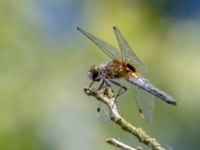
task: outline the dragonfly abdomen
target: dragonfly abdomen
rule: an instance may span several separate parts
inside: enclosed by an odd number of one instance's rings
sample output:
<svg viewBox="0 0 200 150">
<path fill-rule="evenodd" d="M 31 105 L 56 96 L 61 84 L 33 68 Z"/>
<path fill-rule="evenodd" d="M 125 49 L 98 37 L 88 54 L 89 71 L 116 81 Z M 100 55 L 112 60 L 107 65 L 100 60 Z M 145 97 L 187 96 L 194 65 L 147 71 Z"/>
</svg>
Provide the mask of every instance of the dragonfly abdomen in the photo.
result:
<svg viewBox="0 0 200 150">
<path fill-rule="evenodd" d="M 170 104 L 175 105 L 176 105 L 176 103 L 175 99 L 166 93 L 160 90 L 152 84 L 146 80 L 147 79 L 141 78 L 130 77 L 126 80 L 129 82 L 132 84 L 133 84 L 137 87 L 142 89 L 153 95 Z"/>
</svg>

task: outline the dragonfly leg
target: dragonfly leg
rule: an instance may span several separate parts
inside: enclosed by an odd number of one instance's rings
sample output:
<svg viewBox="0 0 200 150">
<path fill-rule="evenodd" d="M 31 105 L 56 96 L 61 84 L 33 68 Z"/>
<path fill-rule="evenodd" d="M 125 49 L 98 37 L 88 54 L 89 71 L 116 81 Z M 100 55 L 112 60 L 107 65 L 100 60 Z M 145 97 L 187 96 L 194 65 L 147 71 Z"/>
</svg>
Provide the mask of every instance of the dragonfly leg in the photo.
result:
<svg viewBox="0 0 200 150">
<path fill-rule="evenodd" d="M 106 87 L 110 87 L 111 86 L 108 80 L 104 79 L 103 78 L 102 82 L 98 88 L 98 90 L 99 90 Z"/>
<path fill-rule="evenodd" d="M 108 80 L 117 86 L 120 87 L 120 88 L 116 96 L 115 95 L 115 99 L 116 99 L 125 92 L 127 91 L 127 88 L 120 83 L 112 79 L 110 79 Z"/>
<path fill-rule="evenodd" d="M 92 81 L 89 86 L 90 89 L 91 87 L 94 83 L 96 81 Z"/>
<path fill-rule="evenodd" d="M 111 86 L 108 80 L 104 79 L 104 81 L 106 85 L 106 87 L 110 87 Z"/>
<path fill-rule="evenodd" d="M 104 79 L 98 88 L 98 90 L 102 89 L 104 85 L 105 82 Z"/>
<path fill-rule="evenodd" d="M 116 98 L 123 94 L 123 93 L 127 91 L 127 88 L 122 86 L 121 86 L 116 96 Z"/>
</svg>

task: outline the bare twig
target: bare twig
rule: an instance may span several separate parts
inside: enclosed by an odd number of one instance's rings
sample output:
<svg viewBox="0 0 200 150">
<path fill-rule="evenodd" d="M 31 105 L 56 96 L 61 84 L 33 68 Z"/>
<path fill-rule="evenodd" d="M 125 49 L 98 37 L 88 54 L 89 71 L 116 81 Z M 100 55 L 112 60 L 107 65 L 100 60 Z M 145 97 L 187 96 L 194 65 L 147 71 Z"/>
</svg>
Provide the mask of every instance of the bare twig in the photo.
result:
<svg viewBox="0 0 200 150">
<path fill-rule="evenodd" d="M 148 146 L 154 150 L 165 150 L 158 142 L 155 138 L 151 138 L 142 128 L 137 128 L 132 125 L 123 118 L 122 118 L 118 112 L 116 103 L 115 102 L 115 98 L 111 88 L 108 87 L 98 90 L 93 89 L 89 88 L 85 88 L 84 90 L 87 95 L 96 97 L 96 99 L 102 102 L 108 106 L 110 113 L 110 119 L 120 126 L 122 129 L 138 138 L 139 141 L 144 144 Z"/>
<path fill-rule="evenodd" d="M 124 150 L 138 150 L 136 149 L 131 147 L 113 138 L 109 138 L 111 139 L 107 139 L 106 142 L 121 149 Z"/>
</svg>

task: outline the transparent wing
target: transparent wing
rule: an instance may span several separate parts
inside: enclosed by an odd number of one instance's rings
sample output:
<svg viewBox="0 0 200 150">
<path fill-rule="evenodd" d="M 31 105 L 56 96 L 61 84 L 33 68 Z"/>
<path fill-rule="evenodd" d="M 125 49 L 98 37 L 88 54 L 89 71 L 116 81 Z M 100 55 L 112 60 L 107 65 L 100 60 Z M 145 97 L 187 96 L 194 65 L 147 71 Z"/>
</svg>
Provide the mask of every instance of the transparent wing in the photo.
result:
<svg viewBox="0 0 200 150">
<path fill-rule="evenodd" d="M 115 33 L 117 40 L 119 44 L 122 60 L 122 61 L 126 61 L 134 67 L 136 67 L 136 69 L 141 71 L 146 72 L 147 70 L 143 63 L 142 62 L 133 51 L 126 40 L 125 39 L 120 31 L 117 27 L 113 27 L 113 29 Z"/>
<path fill-rule="evenodd" d="M 140 113 L 141 113 L 142 117 L 144 117 L 145 121 L 149 123 L 150 122 L 151 122 L 153 114 L 154 108 L 154 96 L 140 88 L 135 86 L 132 83 L 131 86 L 133 90 L 136 102 L 137 105 Z"/>
<path fill-rule="evenodd" d="M 104 41 L 98 38 L 87 32 L 79 27 L 77 27 L 78 32 L 79 31 L 88 38 L 96 45 L 108 56 L 112 59 L 114 60 L 115 59 L 119 59 L 120 57 L 120 55 L 118 49 Z"/>
</svg>

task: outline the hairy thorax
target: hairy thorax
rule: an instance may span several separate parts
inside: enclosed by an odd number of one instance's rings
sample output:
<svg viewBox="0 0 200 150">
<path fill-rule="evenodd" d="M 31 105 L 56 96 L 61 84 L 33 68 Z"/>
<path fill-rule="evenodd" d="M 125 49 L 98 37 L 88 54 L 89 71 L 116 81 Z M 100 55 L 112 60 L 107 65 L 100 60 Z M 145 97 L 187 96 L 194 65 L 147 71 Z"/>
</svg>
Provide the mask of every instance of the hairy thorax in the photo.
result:
<svg viewBox="0 0 200 150">
<path fill-rule="evenodd" d="M 117 60 L 112 60 L 114 61 L 110 62 L 105 66 L 104 71 L 103 71 L 106 76 L 110 78 L 126 78 L 126 77 L 131 75 L 132 76 L 136 76 L 136 72 L 135 68 L 126 62 L 121 62 Z"/>
</svg>

